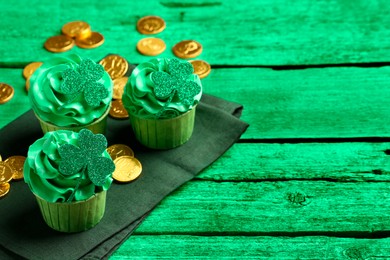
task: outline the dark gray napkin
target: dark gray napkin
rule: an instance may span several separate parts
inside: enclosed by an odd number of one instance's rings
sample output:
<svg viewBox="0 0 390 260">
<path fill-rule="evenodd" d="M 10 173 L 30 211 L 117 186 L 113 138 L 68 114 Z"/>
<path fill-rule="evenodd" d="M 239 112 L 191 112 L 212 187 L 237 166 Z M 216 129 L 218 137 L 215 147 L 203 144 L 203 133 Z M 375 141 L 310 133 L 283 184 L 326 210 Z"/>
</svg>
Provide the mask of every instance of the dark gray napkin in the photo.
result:
<svg viewBox="0 0 390 260">
<path fill-rule="evenodd" d="M 135 139 L 128 120 L 116 120 L 109 118 L 106 136 L 109 144 L 121 143 L 126 144 L 133 148 L 135 155 L 140 161 L 143 167 L 142 175 L 132 183 L 126 184 L 113 184 L 107 194 L 107 202 L 105 215 L 100 223 L 92 229 L 81 233 L 67 234 L 57 232 L 47 227 L 40 213 L 39 208 L 32 193 L 23 181 L 11 183 L 11 189 L 8 195 L 0 200 L 0 259 L 13 259 L 23 257 L 31 259 L 99 259 L 108 257 L 132 232 L 154 207 L 165 197 L 184 183 L 188 181 L 222 155 L 238 139 L 249 125 L 238 119 L 241 113 L 242 108 L 240 104 L 230 102 L 204 94 L 197 108 L 194 132 L 190 140 L 180 147 L 164 151 L 152 150 L 142 147 Z M 33 112 L 31 110 L 0 130 L 0 153 L 4 159 L 12 155 L 27 155 L 28 146 L 43 135 L 38 122 L 35 118 Z"/>
</svg>

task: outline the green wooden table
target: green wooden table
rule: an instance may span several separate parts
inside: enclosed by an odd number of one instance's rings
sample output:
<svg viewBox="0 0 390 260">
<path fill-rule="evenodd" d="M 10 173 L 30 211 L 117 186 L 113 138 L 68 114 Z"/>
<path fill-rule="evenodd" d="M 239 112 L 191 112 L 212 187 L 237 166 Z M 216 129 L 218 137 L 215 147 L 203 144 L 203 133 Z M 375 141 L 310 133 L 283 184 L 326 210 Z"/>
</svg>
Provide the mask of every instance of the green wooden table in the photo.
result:
<svg viewBox="0 0 390 260">
<path fill-rule="evenodd" d="M 48 37 L 59 34 L 63 24 L 75 20 L 85 20 L 97 31 L 103 34 L 106 40 L 101 47 L 89 50 L 74 48 L 70 51 L 98 60 L 108 53 L 117 53 L 136 65 L 150 58 L 136 52 L 136 44 L 143 36 L 134 29 L 138 19 L 146 15 L 159 15 L 167 22 L 167 29 L 156 36 L 166 41 L 167 49 L 160 57 L 173 57 L 170 47 L 183 39 L 193 39 L 202 43 L 204 50 L 200 57 L 212 65 L 212 73 L 203 80 L 204 92 L 244 104 L 245 109 L 242 118 L 251 125 L 241 139 L 222 157 L 193 180 L 162 201 L 129 239 L 112 255 L 111 259 L 156 258 L 216 258 L 343 259 L 390 259 L 390 138 L 390 67 L 385 66 L 390 63 L 390 6 L 387 0 L 356 1 L 342 0 L 311 1 L 255 0 L 245 2 L 216 0 L 188 1 L 169 0 L 155 1 L 132 1 L 108 0 L 92 3 L 80 1 L 22 0 L 16 1 L 0 1 L 0 82 L 5 82 L 15 87 L 15 96 L 11 101 L 0 106 L 0 129 L 29 109 L 22 68 L 30 62 L 43 60 L 57 55 L 44 50 L 43 44 Z"/>
</svg>

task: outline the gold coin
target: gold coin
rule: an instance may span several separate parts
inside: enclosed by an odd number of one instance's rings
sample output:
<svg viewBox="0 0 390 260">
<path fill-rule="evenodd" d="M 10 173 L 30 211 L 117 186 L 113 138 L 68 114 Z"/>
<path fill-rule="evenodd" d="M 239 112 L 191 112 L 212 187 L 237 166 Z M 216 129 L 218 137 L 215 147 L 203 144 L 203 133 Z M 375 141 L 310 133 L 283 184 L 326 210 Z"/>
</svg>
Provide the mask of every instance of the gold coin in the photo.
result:
<svg viewBox="0 0 390 260">
<path fill-rule="evenodd" d="M 173 52 L 177 57 L 185 59 L 192 58 L 194 58 L 201 54 L 202 50 L 203 50 L 202 46 L 199 42 L 192 40 L 185 40 L 176 44 L 173 48 Z"/>
<path fill-rule="evenodd" d="M 0 104 L 3 104 L 9 101 L 14 95 L 14 89 L 9 85 L 5 83 L 0 83 Z"/>
<path fill-rule="evenodd" d="M 114 161 L 115 167 L 115 171 L 114 171 L 112 176 L 116 181 L 121 182 L 129 182 L 139 177 L 142 171 L 142 166 L 141 164 L 136 158 L 128 156 L 123 156 L 116 158 Z"/>
<path fill-rule="evenodd" d="M 28 92 L 30 87 L 30 79 L 29 77 L 26 81 L 25 86 L 26 91 Z"/>
<path fill-rule="evenodd" d="M 122 99 L 122 94 L 123 96 L 125 86 L 128 80 L 128 77 L 121 77 L 123 78 L 118 78 L 114 80 L 113 81 L 113 99 Z"/>
<path fill-rule="evenodd" d="M 160 17 L 156 16 L 146 16 L 138 20 L 137 25 L 137 30 L 142 34 L 156 34 L 163 31 L 166 27 L 165 21 Z"/>
<path fill-rule="evenodd" d="M 83 21 L 74 21 L 72 22 L 66 23 L 62 28 L 62 32 L 63 34 L 72 38 L 76 38 L 76 37 L 80 39 L 85 38 L 89 36 L 91 32 L 91 28 L 89 24 Z"/>
<path fill-rule="evenodd" d="M 0 161 L 2 161 L 2 158 L 0 154 Z"/>
<path fill-rule="evenodd" d="M 0 164 L 0 184 L 3 183 L 9 182 L 12 179 L 13 173 L 12 169 L 3 161 L 1 161 Z"/>
<path fill-rule="evenodd" d="M 76 45 L 81 48 L 92 49 L 90 48 L 95 48 L 102 45 L 104 43 L 104 39 L 103 35 L 97 32 L 91 32 L 90 35 L 84 38 L 76 38 Z"/>
<path fill-rule="evenodd" d="M 137 50 L 142 54 L 148 56 L 155 56 L 160 54 L 166 49 L 166 45 L 164 41 L 162 39 L 156 38 L 142 38 L 137 44 Z"/>
<path fill-rule="evenodd" d="M 192 65 L 194 69 L 194 73 L 198 75 L 201 79 L 204 78 L 210 74 L 211 68 L 210 64 L 202 60 L 191 60 L 190 62 Z"/>
<path fill-rule="evenodd" d="M 63 35 L 56 35 L 58 36 L 54 36 L 47 39 L 44 45 L 45 48 L 49 51 L 57 53 L 62 52 L 64 52 L 70 50 L 74 45 L 74 40 L 71 38 L 67 36 Z"/>
<path fill-rule="evenodd" d="M 109 146 L 107 149 L 107 151 L 113 160 L 114 160 L 119 157 L 123 156 L 127 156 L 134 157 L 134 153 L 132 149 L 128 146 L 123 144 L 116 144 Z"/>
<path fill-rule="evenodd" d="M 26 157 L 22 156 L 11 156 L 4 161 L 11 169 L 13 174 L 12 179 L 15 180 L 20 180 L 24 178 L 23 171 L 24 163 L 26 159 Z"/>
<path fill-rule="evenodd" d="M 115 118 L 116 119 L 126 119 L 129 117 L 128 113 L 124 107 L 121 99 L 119 99 L 111 102 L 111 105 L 109 113 L 111 117 Z"/>
<path fill-rule="evenodd" d="M 0 198 L 5 196 L 7 193 L 8 195 L 8 193 L 10 189 L 10 184 L 8 183 L 1 183 L 0 186 Z"/>
<path fill-rule="evenodd" d="M 25 67 L 23 71 L 23 75 L 25 79 L 27 79 L 34 73 L 36 69 L 40 67 L 43 63 L 41 62 L 33 62 L 31 63 L 26 66 Z"/>
<path fill-rule="evenodd" d="M 113 80 L 119 78 L 123 77 L 126 73 L 128 69 L 128 64 L 126 60 L 122 57 L 118 55 L 108 55 L 99 62 L 104 68 Z"/>
</svg>

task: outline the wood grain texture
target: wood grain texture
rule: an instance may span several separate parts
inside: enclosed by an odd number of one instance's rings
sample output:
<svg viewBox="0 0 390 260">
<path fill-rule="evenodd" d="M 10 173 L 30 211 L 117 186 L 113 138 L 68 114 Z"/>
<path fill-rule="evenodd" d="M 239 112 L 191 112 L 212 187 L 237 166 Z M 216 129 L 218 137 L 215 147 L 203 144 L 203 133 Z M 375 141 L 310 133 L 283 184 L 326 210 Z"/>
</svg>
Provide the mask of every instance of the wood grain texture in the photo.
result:
<svg viewBox="0 0 390 260">
<path fill-rule="evenodd" d="M 390 239 L 364 239 L 342 238 L 318 236 L 296 237 L 272 237 L 250 236 L 187 236 L 171 235 L 151 236 L 133 235 L 116 251 L 110 259 L 114 260 L 125 259 L 215 259 L 323 259 L 321 260 L 334 259 L 348 260 L 355 259 L 386 259 L 390 258 Z"/>
<path fill-rule="evenodd" d="M 375 137 L 390 137 L 390 108 L 387 103 L 390 98 L 390 90 L 387 86 L 390 73 L 390 67 L 372 68 L 332 68 L 276 71 L 271 69 L 250 68 L 234 69 L 214 69 L 208 77 L 203 80 L 204 92 L 213 95 L 243 104 L 244 108 L 242 119 L 251 125 L 241 138 L 248 139 L 303 138 Z M 17 108 L 10 102 L 0 107 L 0 114 L 7 114 L 4 118 L 0 117 L 0 127 L 2 127 L 17 117 L 19 112 L 25 111 L 29 108 L 27 96 L 24 92 L 24 80 L 21 75 L 21 70 L 0 69 L 0 78 L 5 82 L 12 84 L 18 90 L 22 92 L 17 99 L 18 104 Z"/>
<path fill-rule="evenodd" d="M 357 181 L 390 181 L 390 155 L 388 155 L 390 147 L 390 143 L 313 143 L 291 144 L 252 144 L 240 143 L 235 145 L 230 149 L 219 159 L 203 171 L 196 179 L 200 180 L 223 181 L 259 181 L 312 180 L 326 180 L 338 182 Z"/>
<path fill-rule="evenodd" d="M 32 0 L 30 1 L 3 1 L 1 5 L 3 13 L 7 15 L 7 19 L 3 19 L 0 29 L 0 54 L 2 58 L 0 64 L 4 66 L 22 66 L 30 62 L 54 56 L 43 48 L 43 44 L 48 37 L 59 34 L 63 24 L 70 21 L 82 19 L 91 24 L 93 30 L 101 32 L 106 38 L 104 45 L 96 49 L 86 51 L 75 47 L 72 51 L 97 59 L 109 53 L 119 53 L 134 63 L 139 63 L 150 59 L 137 53 L 135 46 L 139 39 L 145 37 L 135 30 L 136 21 L 144 15 L 158 15 L 164 18 L 168 24 L 166 30 L 156 36 L 166 41 L 167 49 L 160 57 L 173 57 L 171 49 L 177 42 L 187 39 L 195 39 L 203 44 L 204 50 L 200 57 L 213 65 L 291 65 L 384 62 L 388 62 L 390 58 L 389 45 L 384 39 L 390 38 L 390 7 L 386 0 L 358 1 L 349 1 L 327 0 L 315 1 L 305 0 L 294 3 L 285 0 L 269 1 L 265 0 L 255 1 L 245 4 L 229 1 L 214 0 L 182 2 L 177 0 L 148 1 L 124 1 L 120 0 L 88 1 L 71 0 L 67 1 Z"/>
<path fill-rule="evenodd" d="M 387 192 L 389 184 L 385 182 L 366 182 L 344 183 L 321 181 L 250 182 L 227 182 L 193 181 L 188 183 L 168 197 L 156 208 L 137 230 L 136 234 L 181 234 L 226 235 L 230 234 L 241 235 L 271 235 L 275 236 L 286 235 L 340 235 L 352 237 L 369 237 L 376 234 L 383 236 L 390 236 L 390 223 L 389 219 L 390 193 Z"/>
</svg>

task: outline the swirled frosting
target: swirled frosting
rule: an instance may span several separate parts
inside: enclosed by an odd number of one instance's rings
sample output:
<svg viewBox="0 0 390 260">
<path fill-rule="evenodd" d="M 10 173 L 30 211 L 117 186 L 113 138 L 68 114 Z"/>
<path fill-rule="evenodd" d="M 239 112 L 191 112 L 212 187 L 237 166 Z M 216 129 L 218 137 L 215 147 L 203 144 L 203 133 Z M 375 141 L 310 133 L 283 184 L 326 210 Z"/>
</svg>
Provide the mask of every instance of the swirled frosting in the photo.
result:
<svg viewBox="0 0 390 260">
<path fill-rule="evenodd" d="M 32 192 L 47 201 L 52 202 L 65 202 L 73 195 L 75 201 L 79 201 L 87 199 L 97 192 L 104 190 L 108 190 L 112 182 L 112 178 L 108 175 L 103 186 L 95 186 L 84 171 L 79 172 L 75 174 L 66 176 L 60 173 L 58 168 L 61 161 L 61 157 L 58 150 L 61 145 L 70 144 L 78 146 L 78 133 L 65 130 L 59 130 L 52 132 L 47 132 L 44 136 L 33 143 L 29 148 L 27 158 L 24 165 L 24 180 L 29 186 Z M 102 155 L 103 157 L 110 158 L 109 154 L 105 150 Z"/>
<path fill-rule="evenodd" d="M 29 96 L 30 102 L 34 111 L 43 121 L 59 126 L 64 126 L 69 127 L 86 125 L 91 123 L 103 115 L 109 107 L 112 97 L 112 89 L 113 83 L 108 73 L 104 71 L 103 76 L 96 82 L 102 84 L 108 91 L 108 96 L 102 99 L 98 106 L 92 106 L 87 103 L 84 97 L 84 93 L 80 93 L 73 95 L 64 94 L 61 88 L 63 81 L 63 72 L 69 68 L 77 70 L 82 60 L 78 55 L 73 54 L 66 57 L 57 57 L 43 63 L 34 73 L 30 79 L 30 85 Z"/>
<path fill-rule="evenodd" d="M 156 72 L 165 72 L 169 73 L 169 65 L 172 59 L 164 58 L 156 58 L 146 62 L 139 64 L 133 71 L 129 80 L 126 85 L 122 98 L 124 106 L 129 113 L 142 118 L 161 119 L 174 118 L 192 109 L 200 100 L 202 93 L 202 86 L 198 75 L 194 74 L 185 75 L 185 80 L 194 82 L 199 85 L 200 92 L 194 96 L 192 102 L 183 102 L 177 94 L 171 96 L 167 96 L 163 98 L 156 96 L 156 85 L 153 79 L 153 74 Z"/>
</svg>

